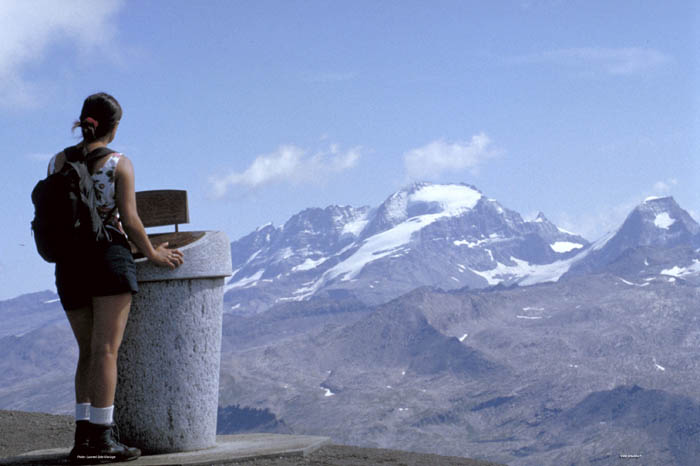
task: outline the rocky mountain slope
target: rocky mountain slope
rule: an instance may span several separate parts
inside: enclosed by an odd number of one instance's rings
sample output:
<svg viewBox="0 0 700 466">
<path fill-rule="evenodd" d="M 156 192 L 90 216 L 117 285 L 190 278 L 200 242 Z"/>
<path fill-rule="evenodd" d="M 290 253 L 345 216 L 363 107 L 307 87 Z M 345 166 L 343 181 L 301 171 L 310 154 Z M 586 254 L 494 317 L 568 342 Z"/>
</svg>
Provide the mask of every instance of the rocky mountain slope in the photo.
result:
<svg viewBox="0 0 700 466">
<path fill-rule="evenodd" d="M 62 322 L 65 318 L 64 314 L 57 295 L 49 291 L 43 291 L 41 292 L 26 294 L 13 299 L 0 301 L 0 315 L 4 324 L 0 327 L 0 338 L 11 335 L 20 336 L 25 333 L 48 324 Z"/>
<path fill-rule="evenodd" d="M 507 209 L 469 185 L 442 185 L 416 183 L 392 195 L 377 208 L 360 208 L 332 206 L 322 209 L 308 209 L 294 216 L 281 227 L 267 225 L 231 244 L 234 275 L 228 283 L 225 300 L 228 309 L 240 313 L 258 313 L 280 302 L 305 300 L 312 296 L 336 297 L 351 293 L 367 304 L 377 304 L 399 296 L 419 286 L 435 286 L 445 289 L 482 288 L 500 283 L 520 282 L 527 284 L 556 279 L 568 269 L 568 261 L 590 245 L 584 238 L 557 228 L 541 212 L 535 220 L 527 222 L 517 213 Z"/>
<path fill-rule="evenodd" d="M 280 339 L 274 329 L 266 343 L 236 349 L 236 332 L 228 333 L 228 350 L 222 361 L 221 403 L 235 403 L 267 409 L 294 432 L 325 433 L 345 443 L 377 447 L 407 448 L 459 456 L 478 452 L 481 457 L 513 465 L 570 464 L 619 464 L 621 454 L 641 454 L 649 464 L 698 464 L 700 409 L 696 386 L 700 381 L 697 351 L 700 335 L 697 307 L 700 289 L 674 277 L 662 276 L 640 287 L 612 274 L 568 278 L 555 283 L 488 291 L 420 289 L 354 318 L 343 325 L 319 324 L 307 332 Z"/>
</svg>

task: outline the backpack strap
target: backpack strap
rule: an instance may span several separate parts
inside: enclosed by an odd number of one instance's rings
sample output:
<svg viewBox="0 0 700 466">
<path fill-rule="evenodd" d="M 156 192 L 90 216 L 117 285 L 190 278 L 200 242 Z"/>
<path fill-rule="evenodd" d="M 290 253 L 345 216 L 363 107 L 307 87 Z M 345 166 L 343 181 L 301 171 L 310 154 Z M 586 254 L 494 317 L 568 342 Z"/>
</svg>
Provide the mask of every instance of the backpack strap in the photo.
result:
<svg viewBox="0 0 700 466">
<path fill-rule="evenodd" d="M 97 203 L 92 178 L 88 168 L 88 164 L 103 156 L 117 152 L 107 147 L 100 147 L 86 154 L 83 153 L 82 149 L 76 146 L 72 146 L 65 149 L 66 162 L 62 170 L 69 166 L 73 168 L 79 177 L 79 187 L 81 195 L 81 202 L 88 207 L 91 219 L 92 229 L 96 242 L 106 238 L 111 241 L 111 235 L 107 231 L 98 212 L 96 207 Z"/>
<path fill-rule="evenodd" d="M 62 152 L 64 153 L 66 161 L 71 162 L 81 161 L 82 157 L 82 151 L 76 146 L 70 146 L 65 148 Z"/>
<path fill-rule="evenodd" d="M 67 161 L 74 162 L 80 162 L 88 164 L 93 161 L 109 154 L 117 152 L 107 147 L 99 147 L 86 154 L 83 153 L 82 149 L 77 146 L 70 146 L 63 150 Z"/>
<path fill-rule="evenodd" d="M 89 163 L 102 157 L 116 152 L 113 150 L 105 146 L 106 147 L 101 147 L 97 148 L 90 152 L 85 156 L 85 163 Z"/>
</svg>

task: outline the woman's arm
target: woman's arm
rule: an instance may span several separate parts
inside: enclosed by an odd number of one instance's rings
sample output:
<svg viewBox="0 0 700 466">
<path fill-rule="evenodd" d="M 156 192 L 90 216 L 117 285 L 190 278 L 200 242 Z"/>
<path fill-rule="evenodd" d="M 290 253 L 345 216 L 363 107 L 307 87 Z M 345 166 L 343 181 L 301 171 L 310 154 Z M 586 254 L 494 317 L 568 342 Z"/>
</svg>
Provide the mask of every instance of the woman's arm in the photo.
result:
<svg viewBox="0 0 700 466">
<path fill-rule="evenodd" d="M 141 220 L 138 215 L 136 203 L 134 173 L 133 165 L 127 157 L 122 156 L 116 168 L 115 179 L 116 202 L 122 224 L 129 238 L 149 260 L 160 266 L 175 268 L 183 263 L 183 254 L 178 250 L 168 250 L 166 242 L 154 248 L 148 238 Z"/>
</svg>

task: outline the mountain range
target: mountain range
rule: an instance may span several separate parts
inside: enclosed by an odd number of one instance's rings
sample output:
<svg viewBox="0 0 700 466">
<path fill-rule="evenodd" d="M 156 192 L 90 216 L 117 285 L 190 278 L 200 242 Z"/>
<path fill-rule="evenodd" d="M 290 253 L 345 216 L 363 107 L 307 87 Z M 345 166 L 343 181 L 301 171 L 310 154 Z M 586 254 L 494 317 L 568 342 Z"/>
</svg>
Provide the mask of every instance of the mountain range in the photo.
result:
<svg viewBox="0 0 700 466">
<path fill-rule="evenodd" d="M 247 314 L 262 312 L 279 303 L 306 300 L 315 296 L 339 297 L 351 294 L 367 304 L 380 304 L 424 285 L 446 290 L 463 288 L 480 289 L 498 285 L 527 285 L 555 281 L 565 275 L 603 271 L 625 254 L 640 253 L 638 257 L 628 257 L 622 275 L 660 273 L 671 262 L 678 274 L 694 275 L 700 270 L 693 250 L 678 250 L 673 258 L 666 257 L 666 251 L 673 248 L 697 248 L 700 244 L 700 227 L 671 197 L 647 199 L 632 212 L 619 229 L 593 244 L 580 236 L 557 227 L 540 212 L 533 221 L 524 221 L 520 214 L 504 207 L 467 184 L 445 185 L 415 183 L 393 194 L 376 208 L 341 206 L 307 209 L 293 216 L 281 228 L 268 224 L 231 244 L 234 273 L 227 285 L 225 298 L 227 310 Z M 660 258 L 653 252 L 660 248 L 665 251 Z M 642 267 L 635 260 L 649 263 Z"/>
<path fill-rule="evenodd" d="M 640 455 L 644 464 L 700 465 L 700 362 L 697 351 L 700 341 L 700 227 L 671 197 L 646 199 L 633 209 L 618 229 L 592 243 L 551 223 L 542 213 L 529 222 L 472 186 L 416 183 L 392 195 L 378 207 L 328 207 L 303 210 L 280 227 L 266 225 L 230 244 L 235 272 L 226 285 L 221 365 L 219 426 L 227 432 L 254 430 L 331 436 L 334 442 L 480 458 L 513 465 L 620 464 L 624 455 Z M 72 370 L 77 352 L 54 293 L 40 292 L 0 302 L 5 325 L 0 336 L 0 408 L 58 412 L 72 411 Z"/>
</svg>

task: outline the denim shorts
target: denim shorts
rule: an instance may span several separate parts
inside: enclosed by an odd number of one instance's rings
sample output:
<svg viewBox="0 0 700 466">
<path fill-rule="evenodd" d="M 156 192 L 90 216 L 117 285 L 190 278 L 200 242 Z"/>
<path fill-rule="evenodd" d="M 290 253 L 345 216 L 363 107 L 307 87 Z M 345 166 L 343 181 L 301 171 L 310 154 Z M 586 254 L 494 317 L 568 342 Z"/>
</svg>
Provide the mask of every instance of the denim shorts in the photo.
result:
<svg viewBox="0 0 700 466">
<path fill-rule="evenodd" d="M 64 311 L 74 310 L 90 306 L 93 297 L 116 295 L 129 292 L 133 294 L 139 290 L 136 278 L 136 267 L 128 241 L 122 234 L 112 233 L 112 241 L 102 243 L 89 250 L 82 250 L 69 260 L 62 261 L 57 263 L 55 272 L 57 289 Z"/>
</svg>

